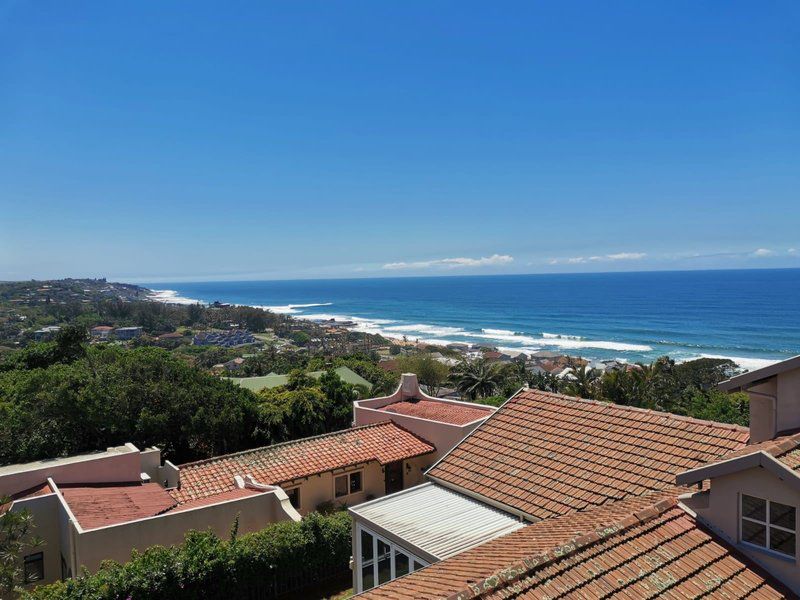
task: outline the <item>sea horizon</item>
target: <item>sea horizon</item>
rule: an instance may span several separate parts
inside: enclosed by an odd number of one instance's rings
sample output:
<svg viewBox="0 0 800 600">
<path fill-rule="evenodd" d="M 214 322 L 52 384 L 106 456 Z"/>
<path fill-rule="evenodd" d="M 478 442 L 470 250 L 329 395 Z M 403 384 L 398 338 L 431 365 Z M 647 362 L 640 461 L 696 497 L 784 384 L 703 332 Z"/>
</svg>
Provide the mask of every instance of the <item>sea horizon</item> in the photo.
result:
<svg viewBox="0 0 800 600">
<path fill-rule="evenodd" d="M 757 368 L 800 353 L 800 322 L 796 312 L 800 290 L 800 269 L 733 269 L 685 271 L 635 271 L 602 273 L 503 275 L 461 275 L 333 279 L 264 280 L 138 283 L 152 290 L 157 301 L 181 303 L 216 301 L 260 307 L 301 319 L 353 321 L 355 330 L 440 345 L 456 342 L 481 343 L 516 352 L 552 350 L 596 360 L 615 359 L 630 362 L 649 362 L 665 354 L 678 361 L 704 357 L 729 358 L 745 369 Z"/>
</svg>

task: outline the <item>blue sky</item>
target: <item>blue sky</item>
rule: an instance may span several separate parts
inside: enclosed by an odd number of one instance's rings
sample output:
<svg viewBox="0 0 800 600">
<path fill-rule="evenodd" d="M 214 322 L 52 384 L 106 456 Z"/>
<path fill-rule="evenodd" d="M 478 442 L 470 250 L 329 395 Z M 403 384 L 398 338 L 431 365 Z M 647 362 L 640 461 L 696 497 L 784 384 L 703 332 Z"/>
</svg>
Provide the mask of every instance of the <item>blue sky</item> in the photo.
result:
<svg viewBox="0 0 800 600">
<path fill-rule="evenodd" d="M 780 2 L 397 2 L 64 2 L 0 1 L 0 280 L 84 275 L 150 281 L 762 267 L 800 267 L 800 2 Z"/>
</svg>

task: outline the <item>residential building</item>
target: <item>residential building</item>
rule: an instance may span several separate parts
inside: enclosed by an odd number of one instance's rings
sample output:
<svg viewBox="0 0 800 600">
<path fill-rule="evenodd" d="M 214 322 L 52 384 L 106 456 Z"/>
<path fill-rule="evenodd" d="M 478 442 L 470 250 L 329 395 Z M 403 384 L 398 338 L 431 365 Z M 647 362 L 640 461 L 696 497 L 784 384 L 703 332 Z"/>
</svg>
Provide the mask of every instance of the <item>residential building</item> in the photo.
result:
<svg viewBox="0 0 800 600">
<path fill-rule="evenodd" d="M 38 342 L 43 341 L 48 341 L 54 338 L 56 334 L 60 331 L 61 327 L 57 326 L 47 326 L 35 331 L 34 332 L 34 340 Z"/>
<path fill-rule="evenodd" d="M 188 529 L 209 529 L 224 537 L 239 514 L 239 532 L 254 531 L 279 520 L 294 520 L 325 505 L 355 505 L 422 484 L 423 474 L 438 457 L 453 446 L 451 427 L 472 426 L 492 413 L 494 408 L 478 406 L 478 413 L 468 412 L 473 405 L 423 398 L 414 378 L 408 376 L 392 398 L 395 402 L 368 409 L 354 428 L 179 465 L 162 460 L 159 448 L 140 450 L 131 444 L 85 455 L 0 467 L 0 496 L 10 496 L 12 501 L 0 510 L 30 509 L 44 545 L 23 557 L 29 585 L 51 582 L 86 569 L 94 572 L 106 558 L 125 562 L 133 549 L 180 543 Z M 403 392 L 415 391 L 416 402 Z M 430 440 L 412 430 L 424 432 Z"/>
<path fill-rule="evenodd" d="M 518 517 L 524 525 L 453 554 L 420 569 L 364 593 L 364 598 L 469 598 L 614 597 L 637 598 L 664 597 L 785 598 L 800 594 L 800 567 L 797 554 L 797 512 L 800 507 L 800 436 L 796 419 L 800 411 L 800 361 L 799 357 L 722 382 L 721 389 L 747 391 L 753 400 L 750 429 L 534 391 L 521 391 L 425 474 L 430 483 Z M 392 552 L 413 552 L 427 541 L 407 523 L 403 513 L 372 516 L 411 490 L 353 509 L 356 530 L 370 532 L 371 519 L 386 526 L 376 534 L 392 546 L 390 553 L 381 545 L 384 569 L 368 573 L 380 584 L 406 571 L 404 557 L 394 561 Z M 356 575 L 362 576 L 376 560 L 367 545 L 355 541 Z M 456 546 L 464 526 L 443 524 L 436 534 Z M 421 513 L 434 509 L 420 504 L 415 508 Z"/>
<path fill-rule="evenodd" d="M 143 328 L 139 326 L 133 327 L 119 327 L 114 330 L 114 336 L 117 340 L 124 341 L 132 340 L 137 338 L 141 336 L 143 332 Z"/>
<path fill-rule="evenodd" d="M 395 423 L 433 444 L 436 448 L 433 458 L 437 460 L 448 452 L 478 426 L 495 412 L 495 407 L 473 403 L 433 397 L 423 392 L 420 388 L 417 376 L 413 374 L 403 374 L 397 390 L 389 396 L 354 401 L 354 422 L 356 426 L 376 423 L 390 419 Z"/>
<path fill-rule="evenodd" d="M 105 326 L 102 325 L 91 328 L 90 333 L 92 339 L 98 341 L 104 341 L 108 340 L 110 335 L 114 328 L 110 326 Z"/>
<path fill-rule="evenodd" d="M 239 329 L 234 329 L 226 331 L 208 331 L 195 334 L 192 341 L 193 345 L 206 346 L 218 346 L 231 348 L 251 344 L 258 343 L 258 339 L 253 334 L 247 330 Z"/>
</svg>

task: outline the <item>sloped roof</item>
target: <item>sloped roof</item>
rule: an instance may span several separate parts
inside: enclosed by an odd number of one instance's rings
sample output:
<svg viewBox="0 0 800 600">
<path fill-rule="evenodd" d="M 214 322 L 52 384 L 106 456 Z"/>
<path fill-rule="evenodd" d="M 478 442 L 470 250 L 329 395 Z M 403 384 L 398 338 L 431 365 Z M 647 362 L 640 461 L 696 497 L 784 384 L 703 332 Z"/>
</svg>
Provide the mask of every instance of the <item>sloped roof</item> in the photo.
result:
<svg viewBox="0 0 800 600">
<path fill-rule="evenodd" d="M 112 484 L 102 484 L 60 485 L 59 489 L 61 493 L 81 527 L 86 530 L 117 524 L 158 515 L 176 506 L 176 501 L 160 485 L 153 483 L 114 483 Z"/>
<path fill-rule="evenodd" d="M 534 390 L 525 390 L 518 393 L 428 471 L 427 475 L 513 509 L 531 519 L 544 519 L 671 487 L 675 484 L 675 475 L 745 446 L 749 436 L 749 429 L 658 412 L 587 400 Z"/>
<path fill-rule="evenodd" d="M 395 534 L 409 544 L 409 549 L 418 549 L 437 559 L 442 559 L 491 539 L 525 526 L 518 518 L 464 495 L 431 483 L 425 483 L 382 498 L 352 507 L 348 510 L 359 517 L 359 521 L 366 522 Z"/>
<path fill-rule="evenodd" d="M 450 402 L 440 402 L 422 399 L 403 400 L 392 403 L 377 409 L 381 411 L 412 416 L 457 425 L 464 425 L 489 416 L 493 411 L 492 407 L 479 405 L 471 406 Z"/>
<path fill-rule="evenodd" d="M 367 592 L 365 598 L 418 599 L 447 598 L 454 600 L 562 597 L 589 598 L 646 598 L 661 596 L 673 598 L 706 597 L 747 598 L 783 598 L 791 595 L 781 584 L 736 550 L 702 527 L 692 516 L 677 505 L 675 498 L 664 497 L 643 507 L 638 498 L 619 502 L 614 505 L 537 523 Z"/>
<path fill-rule="evenodd" d="M 788 371 L 800 368 L 800 355 L 768 365 L 764 367 L 746 372 L 719 383 L 718 387 L 724 391 L 736 391 L 747 387 L 758 382 Z"/>
<path fill-rule="evenodd" d="M 795 476 L 800 477 L 800 432 L 790 433 L 773 439 L 746 446 L 700 466 L 680 474 L 677 479 L 679 483 L 691 484 L 706 479 L 759 466 L 770 466 L 761 462 L 770 463 L 780 471 L 784 472 L 789 471 Z M 775 459 L 775 461 L 746 460 L 750 458 L 756 459 L 760 455 L 763 459 L 765 454 Z M 800 485 L 800 479 L 795 479 L 796 484 Z"/>
<path fill-rule="evenodd" d="M 261 484 L 275 485 L 324 472 L 373 461 L 385 464 L 430 453 L 435 450 L 434 446 L 395 424 L 390 421 L 352 428 L 323 435 L 217 457 L 180 466 L 180 488 L 169 492 L 181 504 L 235 489 L 234 476 L 250 475 Z"/>
</svg>

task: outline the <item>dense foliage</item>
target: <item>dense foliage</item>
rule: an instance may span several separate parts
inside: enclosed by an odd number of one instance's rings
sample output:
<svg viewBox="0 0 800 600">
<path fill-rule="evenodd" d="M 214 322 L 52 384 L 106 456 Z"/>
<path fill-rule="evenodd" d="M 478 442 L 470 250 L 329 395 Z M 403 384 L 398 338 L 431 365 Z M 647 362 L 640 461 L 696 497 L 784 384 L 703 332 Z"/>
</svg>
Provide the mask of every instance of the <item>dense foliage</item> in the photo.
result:
<svg viewBox="0 0 800 600">
<path fill-rule="evenodd" d="M 210 600 L 247 597 L 271 598 L 278 594 L 306 586 L 346 571 L 351 553 L 351 519 L 345 511 L 329 515 L 311 514 L 298 523 L 289 521 L 269 525 L 261 531 L 241 536 L 232 535 L 231 540 L 222 540 L 210 532 L 189 532 L 183 545 L 168 548 L 154 546 L 141 553 L 134 552 L 131 561 L 123 565 L 108 561 L 95 575 L 84 574 L 74 579 L 40 587 L 23 597 L 30 600 L 123 600 L 131 598 L 137 600 Z"/>
<path fill-rule="evenodd" d="M 9 497 L 0 497 L 0 598 L 13 592 L 21 582 L 20 558 L 24 552 L 41 544 L 41 540 L 31 534 L 35 527 L 31 513 L 27 509 L 21 510 L 4 510 L 11 501 Z"/>
<path fill-rule="evenodd" d="M 255 396 L 248 391 L 190 366 L 164 350 L 148 347 L 127 349 L 116 346 L 83 346 L 68 327 L 55 342 L 33 345 L 10 356 L 0 370 L 0 463 L 10 463 L 78 453 L 130 442 L 141 448 L 157 444 L 172 460 L 181 462 L 250 447 L 258 443 L 258 408 Z"/>
</svg>

